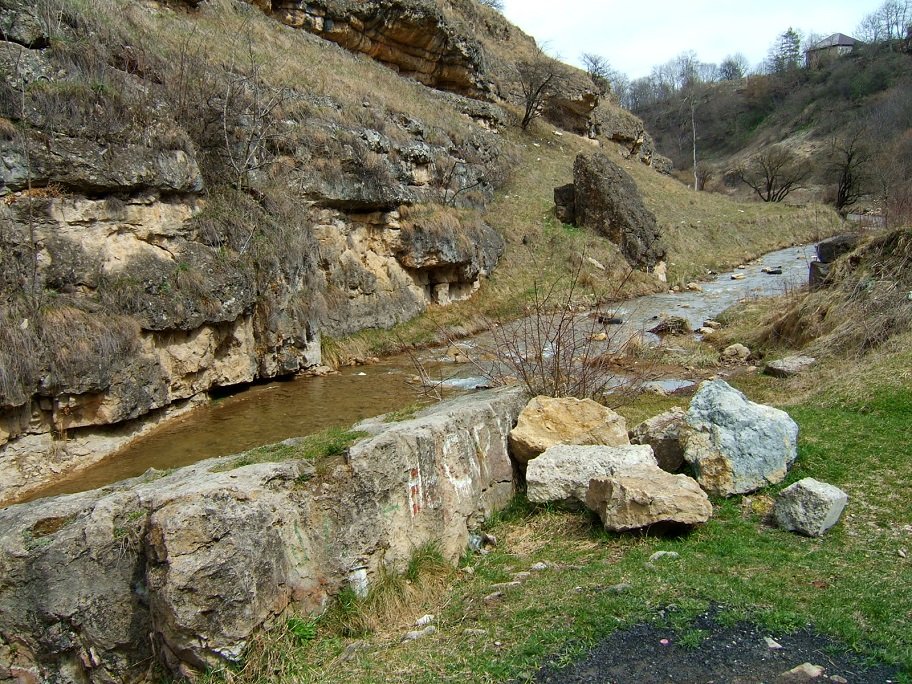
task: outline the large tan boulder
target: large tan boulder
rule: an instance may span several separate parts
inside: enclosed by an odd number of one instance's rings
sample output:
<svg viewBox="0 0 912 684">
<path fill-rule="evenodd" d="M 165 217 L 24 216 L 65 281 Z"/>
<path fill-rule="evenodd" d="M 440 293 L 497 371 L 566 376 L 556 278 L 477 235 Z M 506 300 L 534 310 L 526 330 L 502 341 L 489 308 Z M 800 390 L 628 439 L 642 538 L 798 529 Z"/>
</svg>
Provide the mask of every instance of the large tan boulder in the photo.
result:
<svg viewBox="0 0 912 684">
<path fill-rule="evenodd" d="M 691 526 L 704 523 L 712 516 L 712 506 L 706 494 L 695 480 L 685 475 L 673 475 L 655 466 L 642 464 L 628 467 L 611 476 L 591 480 L 586 497 L 586 505 L 598 514 L 607 530 L 624 531 L 644 528 L 659 524 Z"/>
<path fill-rule="evenodd" d="M 521 463 L 526 463 L 550 447 L 559 444 L 620 446 L 630 444 L 624 418 L 610 409 L 588 399 L 582 400 L 570 397 L 562 398 L 539 396 L 532 399 L 520 414 L 516 427 L 511 431 L 509 440 L 512 456 Z"/>
</svg>

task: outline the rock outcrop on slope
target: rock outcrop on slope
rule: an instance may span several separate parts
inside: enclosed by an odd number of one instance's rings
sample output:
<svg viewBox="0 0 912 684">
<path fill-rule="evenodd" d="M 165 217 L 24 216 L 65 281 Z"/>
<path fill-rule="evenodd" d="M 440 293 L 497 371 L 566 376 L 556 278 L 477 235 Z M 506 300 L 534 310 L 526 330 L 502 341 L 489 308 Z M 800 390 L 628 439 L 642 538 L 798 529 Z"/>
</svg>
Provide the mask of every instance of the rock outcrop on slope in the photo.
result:
<svg viewBox="0 0 912 684">
<path fill-rule="evenodd" d="M 457 558 L 468 545 L 468 531 L 510 500 L 514 492 L 513 468 L 507 450 L 507 435 L 526 398 L 514 389 L 474 396 L 438 405 L 407 422 L 387 424 L 375 420 L 363 427 L 373 435 L 353 446 L 344 458 L 315 467 L 306 460 L 238 466 L 237 456 L 206 461 L 170 474 L 154 473 L 97 491 L 12 506 L 0 512 L 0 680 L 95 683 L 140 680 L 158 663 L 179 676 L 238 659 L 253 632 L 288 609 L 319 614 L 333 595 L 347 586 L 362 594 L 385 571 L 403 571 L 417 548 L 434 543 L 448 560 Z"/>
<path fill-rule="evenodd" d="M 558 214 L 562 220 L 597 232 L 616 244 L 631 266 L 651 270 L 664 259 L 666 253 L 655 216 L 644 204 L 633 180 L 624 170 L 602 153 L 579 154 L 574 164 L 574 184 L 555 189 L 555 200 L 558 204 Z"/>
</svg>

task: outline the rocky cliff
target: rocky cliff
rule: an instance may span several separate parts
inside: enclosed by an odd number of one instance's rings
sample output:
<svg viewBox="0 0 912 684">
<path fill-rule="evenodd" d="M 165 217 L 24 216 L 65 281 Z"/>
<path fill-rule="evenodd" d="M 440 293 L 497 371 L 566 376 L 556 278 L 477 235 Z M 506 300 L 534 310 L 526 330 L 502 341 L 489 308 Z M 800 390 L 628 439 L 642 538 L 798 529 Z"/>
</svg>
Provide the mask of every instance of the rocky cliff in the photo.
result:
<svg viewBox="0 0 912 684">
<path fill-rule="evenodd" d="M 522 64 L 539 58 L 559 77 L 541 112 L 555 125 L 583 134 L 601 135 L 592 113 L 598 101 L 584 74 L 543 56 L 532 39 L 474 0 L 394 0 L 289 2 L 282 0 L 154 3 L 100 0 L 87 8 L 67 0 L 0 0 L 0 423 L 0 479 L 15 490 L 86 464 L 139 430 L 211 389 L 293 374 L 320 363 L 320 334 L 343 335 L 373 327 L 390 327 L 433 307 L 470 297 L 496 266 L 505 242 L 484 220 L 485 205 L 509 176 L 515 142 L 500 133 L 517 115 Z"/>
</svg>

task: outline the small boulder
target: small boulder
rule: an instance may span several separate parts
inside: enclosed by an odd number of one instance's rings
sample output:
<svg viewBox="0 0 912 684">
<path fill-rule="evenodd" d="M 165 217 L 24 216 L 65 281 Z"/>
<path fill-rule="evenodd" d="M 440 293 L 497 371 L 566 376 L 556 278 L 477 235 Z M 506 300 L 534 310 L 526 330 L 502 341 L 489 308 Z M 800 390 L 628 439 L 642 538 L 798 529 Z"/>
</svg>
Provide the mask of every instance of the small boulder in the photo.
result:
<svg viewBox="0 0 912 684">
<path fill-rule="evenodd" d="M 590 446 L 556 445 L 529 462 L 526 476 L 528 500 L 539 503 L 558 501 L 568 502 L 577 501 L 584 504 L 591 480 L 608 477 L 638 465 L 647 465 L 658 468 L 651 447 L 644 445 L 628 445 L 622 446 Z"/>
<path fill-rule="evenodd" d="M 781 674 L 776 680 L 777 684 L 803 684 L 807 682 L 815 681 L 822 678 L 825 671 L 823 667 L 809 663 L 805 663 Z"/>
<path fill-rule="evenodd" d="M 685 446 L 684 459 L 693 466 L 698 482 L 708 493 L 726 496 L 751 492 L 768 485 L 781 482 L 797 455 L 798 426 L 786 412 L 749 401 L 744 394 L 720 380 L 703 382 L 691 402 L 682 432 Z"/>
<path fill-rule="evenodd" d="M 745 363 L 749 358 L 751 354 L 750 349 L 742 344 L 738 343 L 727 346 L 722 352 L 722 358 L 726 360 Z"/>
<path fill-rule="evenodd" d="M 689 323 L 685 318 L 677 316 L 670 316 L 665 318 L 655 326 L 648 331 L 657 335 L 683 335 L 691 332 L 691 327 Z"/>
<path fill-rule="evenodd" d="M 527 463 L 552 446 L 558 444 L 597 445 L 617 446 L 629 444 L 625 420 L 622 416 L 590 399 L 558 398 L 539 396 L 532 399 L 520 413 L 516 427 L 510 432 L 509 441 L 512 455 L 519 463 Z"/>
<path fill-rule="evenodd" d="M 808 536 L 820 536 L 838 521 L 848 501 L 847 493 L 834 486 L 808 477 L 782 490 L 772 510 L 777 523 L 780 528 Z"/>
<path fill-rule="evenodd" d="M 722 324 L 718 321 L 712 319 L 708 319 L 703 322 L 703 327 L 711 328 L 717 330 L 722 328 Z"/>
<path fill-rule="evenodd" d="M 827 239 L 817 244 L 816 249 L 817 256 L 820 262 L 827 263 L 831 263 L 843 255 L 852 251 L 858 246 L 859 240 L 859 235 L 847 234 Z"/>
<path fill-rule="evenodd" d="M 769 362 L 764 369 L 764 373 L 773 377 L 784 378 L 792 377 L 805 371 L 816 364 L 816 359 L 812 357 L 800 355 L 786 357 Z"/>
<path fill-rule="evenodd" d="M 818 261 L 812 261 L 809 265 L 809 286 L 811 290 L 819 290 L 827 285 L 827 279 L 832 265 Z"/>
<path fill-rule="evenodd" d="M 658 524 L 691 526 L 704 523 L 712 516 L 712 507 L 706 494 L 695 480 L 685 475 L 672 475 L 654 466 L 642 465 L 627 468 L 613 476 L 591 480 L 586 497 L 586 505 L 598 514 L 605 528 L 612 531 L 625 531 L 646 528 Z"/>
<path fill-rule="evenodd" d="M 678 472 L 684 463 L 684 451 L 681 441 L 681 429 L 684 424 L 686 414 L 683 409 L 676 407 L 671 410 L 653 417 L 639 424 L 629 432 L 629 437 L 632 444 L 649 445 L 653 450 L 655 458 L 660 468 L 671 473 Z"/>
</svg>

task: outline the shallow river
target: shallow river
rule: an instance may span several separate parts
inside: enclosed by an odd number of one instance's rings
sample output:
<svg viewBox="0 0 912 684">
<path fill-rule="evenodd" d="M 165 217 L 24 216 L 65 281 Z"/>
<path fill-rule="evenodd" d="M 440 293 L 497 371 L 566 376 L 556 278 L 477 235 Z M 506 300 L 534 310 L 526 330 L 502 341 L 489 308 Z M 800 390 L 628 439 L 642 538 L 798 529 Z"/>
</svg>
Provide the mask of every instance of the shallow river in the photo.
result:
<svg viewBox="0 0 912 684">
<path fill-rule="evenodd" d="M 142 474 L 151 467 L 162 470 L 187 465 L 208 458 L 235 453 L 334 426 L 346 427 L 360 420 L 407 406 L 423 397 L 421 390 L 408 382 L 416 373 L 415 363 L 406 357 L 392 357 L 379 364 L 343 370 L 339 375 L 305 378 L 256 386 L 205 405 L 139 439 L 110 458 L 28 497 L 34 499 L 45 496 L 83 491 Z M 772 252 L 745 269 L 724 273 L 700 284 L 704 291 L 650 295 L 621 303 L 614 312 L 631 334 L 654 326 L 654 318 L 664 314 L 685 317 L 694 329 L 744 298 L 781 294 L 807 283 L 807 264 L 813 253 L 813 245 Z M 446 378 L 450 391 L 466 391 L 484 382 L 483 378 L 471 377 L 476 370 L 470 365 L 458 366 L 447 362 L 442 349 L 422 351 L 419 361 L 433 378 Z M 783 275 L 770 275 L 762 271 L 763 267 L 781 267 Z M 731 280 L 732 272 L 745 275 L 744 280 Z"/>
</svg>

